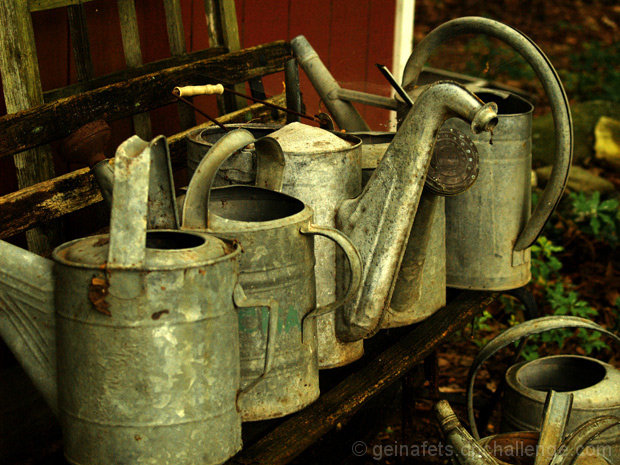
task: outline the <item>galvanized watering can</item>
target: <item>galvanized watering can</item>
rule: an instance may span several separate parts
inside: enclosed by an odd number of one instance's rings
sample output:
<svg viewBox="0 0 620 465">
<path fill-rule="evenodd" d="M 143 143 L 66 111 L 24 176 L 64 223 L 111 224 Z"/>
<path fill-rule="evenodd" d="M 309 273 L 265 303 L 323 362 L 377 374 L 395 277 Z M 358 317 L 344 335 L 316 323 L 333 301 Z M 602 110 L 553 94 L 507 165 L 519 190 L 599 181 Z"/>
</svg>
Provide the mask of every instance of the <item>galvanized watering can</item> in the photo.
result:
<svg viewBox="0 0 620 465">
<path fill-rule="evenodd" d="M 249 147 L 245 147 L 225 161 L 218 172 L 214 181 L 214 187 L 242 184 L 253 185 L 256 177 L 256 158 L 254 148 L 251 143 Z M 187 163 L 188 173 L 191 179 L 198 165 L 216 141 L 225 135 L 226 131 L 218 127 L 212 127 L 205 129 L 197 129 L 190 132 L 187 137 Z M 257 139 L 265 136 L 282 126 L 257 123 L 243 123 L 241 124 L 227 124 L 225 128 L 234 129 L 247 129 Z"/>
<path fill-rule="evenodd" d="M 467 17 L 447 22 L 432 31 L 415 49 L 408 61 L 403 73 L 403 87 L 412 93 L 423 66 L 434 51 L 447 40 L 463 34 L 480 33 L 494 37 L 508 44 L 530 64 L 542 83 L 550 103 L 555 125 L 555 162 L 550 179 L 531 218 L 530 215 L 531 129 L 532 105 L 513 94 L 486 91 L 476 95 L 484 101 L 497 103 L 498 108 L 498 124 L 491 137 L 473 134 L 462 122 L 455 119 L 447 120 L 445 127 L 473 140 L 480 156 L 480 172 L 475 185 L 464 194 L 446 199 L 447 285 L 459 288 L 487 290 L 508 290 L 523 286 L 530 280 L 530 249 L 560 199 L 567 180 L 572 158 L 572 123 L 568 101 L 557 73 L 543 52 L 527 37 L 513 28 L 487 18 Z"/>
<path fill-rule="evenodd" d="M 547 356 L 530 362 L 519 363 L 510 367 L 505 375 L 505 388 L 502 400 L 502 431 L 535 430 L 540 428 L 545 402 L 546 391 L 552 390 L 573 394 L 572 409 L 566 425 L 566 433 L 572 432 L 585 422 L 602 415 L 620 417 L 620 371 L 610 365 L 588 357 L 570 355 Z M 551 316 L 530 320 L 508 329 L 488 343 L 479 353 L 472 364 L 468 377 L 468 388 L 467 395 L 469 420 L 474 437 L 479 438 L 473 410 L 473 393 L 475 377 L 482 363 L 494 355 L 497 351 L 526 337 L 550 330 L 569 327 L 595 330 L 609 336 L 616 342 L 620 342 L 620 337 L 587 319 L 567 316 Z M 602 433 L 590 443 L 598 450 L 612 463 L 620 463 L 620 428 L 614 428 Z"/>
<path fill-rule="evenodd" d="M 239 385 L 239 349 L 237 305 L 257 304 L 246 300 L 238 283 L 239 244 L 200 233 L 163 229 L 147 231 L 150 153 L 162 142 L 162 137 L 149 144 L 134 136 L 119 147 L 115 160 L 114 189 L 110 234 L 75 240 L 56 248 L 51 262 L 0 240 L 0 333 L 59 418 L 63 430 L 65 455 L 71 463 L 88 465 L 122 463 L 176 464 L 221 463 L 241 448 L 241 419 L 235 404 Z"/>
<path fill-rule="evenodd" d="M 188 187 L 183 209 L 183 227 L 210 231 L 218 236 L 240 241 L 244 251 L 240 258 L 240 281 L 250 298 L 270 297 L 278 303 L 280 310 L 279 318 L 268 323 L 260 308 L 246 309 L 240 313 L 241 367 L 241 386 L 247 390 L 239 399 L 238 405 L 244 420 L 248 421 L 279 417 L 298 410 L 315 400 L 319 395 L 317 351 L 316 319 L 330 314 L 357 293 L 361 279 L 361 259 L 353 244 L 338 230 L 313 225 L 313 210 L 296 198 L 259 187 L 243 186 L 229 186 L 212 189 L 217 171 L 229 157 L 251 144 L 259 145 L 249 131 L 239 129 L 228 133 L 217 141 L 200 163 Z M 323 236 L 333 241 L 343 250 L 351 271 L 350 283 L 342 299 L 325 306 L 317 306 L 314 266 L 314 235 Z M 284 162 L 277 152 L 257 153 L 258 170 L 257 185 L 264 186 L 268 183 L 261 174 L 271 175 L 282 169 Z M 265 364 L 271 368 L 257 384 L 252 382 Z M 274 332 L 278 333 L 270 343 L 267 336 L 271 328 Z"/>
<path fill-rule="evenodd" d="M 312 138 L 314 146 L 321 149 L 322 156 L 313 156 L 313 150 L 295 150 L 295 145 L 309 144 L 309 134 L 300 131 L 303 125 L 294 123 L 260 140 L 256 148 L 260 152 L 267 143 L 272 151 L 279 145 L 285 157 L 285 164 L 281 175 L 273 174 L 268 187 L 288 192 L 293 191 L 295 196 L 308 202 L 318 213 L 330 219 L 357 246 L 364 264 L 363 283 L 354 299 L 336 312 L 335 331 L 338 341 L 351 342 L 370 337 L 380 329 L 392 297 L 422 192 L 437 130 L 447 117 L 457 115 L 471 122 L 473 130 L 477 132 L 492 130 L 496 122 L 495 105 L 482 103 L 464 88 L 452 82 L 441 82 L 430 86 L 419 98 L 394 137 L 381 162 L 362 191 L 356 195 L 352 190 L 361 184 L 361 168 L 355 150 L 358 143 L 350 139 L 348 147 L 336 147 L 318 138 Z M 336 283 L 343 282 L 345 276 L 337 275 Z M 351 183 L 352 189 L 349 193 L 343 189 Z M 260 164 L 257 176 L 262 176 Z"/>
<path fill-rule="evenodd" d="M 514 433 L 498 434 L 477 440 L 473 438 L 461 424 L 447 401 L 443 400 L 434 405 L 440 426 L 448 445 L 444 450 L 453 457 L 453 463 L 461 465 L 599 465 L 611 465 L 618 462 L 607 460 L 592 443 L 593 438 L 620 425 L 620 418 L 612 416 L 599 416 L 583 423 L 570 435 L 565 439 L 565 427 L 572 403 L 572 395 L 551 390 L 547 395 L 543 414 L 541 431 L 521 431 Z"/>
<path fill-rule="evenodd" d="M 422 320 L 446 304 L 444 199 L 438 196 L 458 194 L 470 186 L 478 173 L 466 171 L 476 167 L 477 159 L 471 155 L 464 156 L 465 151 L 450 152 L 433 150 L 434 136 L 424 141 L 427 150 L 432 150 L 433 156 L 423 173 L 413 178 L 399 181 L 413 189 L 420 191 L 425 186 L 417 208 L 412 211 L 415 216 L 415 221 L 410 229 L 410 236 L 403 254 L 398 257 L 397 274 L 381 311 L 375 309 L 373 318 L 365 323 L 367 338 L 379 329 L 406 325 Z M 392 109 L 397 109 L 396 101 L 382 98 L 378 102 L 376 96 L 341 89 L 305 38 L 300 36 L 291 41 L 293 50 L 298 60 L 340 127 L 362 140 L 362 156 L 366 167 L 381 166 L 381 160 L 393 138 L 394 134 L 369 132 L 366 124 L 349 100 L 366 103 Z M 340 166 L 335 162 L 331 174 L 336 184 L 344 172 L 345 177 L 352 176 L 349 172 L 359 173 L 360 167 L 350 165 Z M 367 169 L 362 171 L 363 185 L 369 180 L 373 170 Z M 415 148 L 411 139 L 411 149 L 408 156 L 416 157 L 422 144 Z M 405 117 L 410 110 L 403 105 L 401 116 Z M 342 337 L 348 338 L 346 328 Z M 439 141 L 444 137 L 440 130 Z"/>
</svg>

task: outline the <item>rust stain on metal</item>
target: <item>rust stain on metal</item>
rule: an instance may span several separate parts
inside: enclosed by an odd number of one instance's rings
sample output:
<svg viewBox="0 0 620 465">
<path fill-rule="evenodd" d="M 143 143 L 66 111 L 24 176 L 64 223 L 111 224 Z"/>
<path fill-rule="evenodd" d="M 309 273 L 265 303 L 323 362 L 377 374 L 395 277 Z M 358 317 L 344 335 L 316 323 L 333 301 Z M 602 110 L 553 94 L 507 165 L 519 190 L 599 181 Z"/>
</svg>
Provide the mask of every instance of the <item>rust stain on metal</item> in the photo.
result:
<svg viewBox="0 0 620 465">
<path fill-rule="evenodd" d="M 170 311 L 166 309 L 156 312 L 154 312 L 151 316 L 151 317 L 153 320 L 157 320 L 162 316 L 165 314 L 169 314 L 170 312 Z"/>
<path fill-rule="evenodd" d="M 90 301 L 93 305 L 96 310 L 104 315 L 111 316 L 111 312 L 109 310 L 109 303 L 105 299 L 108 293 L 109 283 L 104 279 L 100 277 L 93 277 L 90 284 L 89 288 L 88 297 Z"/>
</svg>

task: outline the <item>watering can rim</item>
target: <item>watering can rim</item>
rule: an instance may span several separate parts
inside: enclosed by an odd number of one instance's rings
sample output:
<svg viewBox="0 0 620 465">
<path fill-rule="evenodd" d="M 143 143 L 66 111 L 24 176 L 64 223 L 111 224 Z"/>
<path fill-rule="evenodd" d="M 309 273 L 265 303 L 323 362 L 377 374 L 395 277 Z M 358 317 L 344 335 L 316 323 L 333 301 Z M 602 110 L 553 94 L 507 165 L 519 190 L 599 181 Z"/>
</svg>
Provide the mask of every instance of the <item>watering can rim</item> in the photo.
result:
<svg viewBox="0 0 620 465">
<path fill-rule="evenodd" d="M 165 229 L 152 229 L 147 231 L 147 235 L 152 232 L 158 233 L 162 232 L 173 233 L 177 235 L 191 235 L 204 239 L 203 243 L 194 247 L 175 249 L 159 249 L 146 247 L 147 254 L 161 254 L 169 257 L 192 250 L 216 247 L 218 241 L 230 249 L 219 256 L 202 260 L 181 260 L 173 265 L 145 264 L 131 269 L 137 271 L 167 271 L 208 266 L 213 266 L 221 262 L 232 259 L 241 253 L 242 248 L 238 242 L 224 239 L 196 231 Z M 79 243 L 95 242 L 102 239 L 107 241 L 104 245 L 109 246 L 110 234 L 106 233 L 76 239 L 63 243 L 53 250 L 51 257 L 55 263 L 76 268 L 86 269 L 125 270 L 126 268 L 116 266 L 105 261 L 99 264 L 73 261 L 61 255 L 66 249 Z"/>
<path fill-rule="evenodd" d="M 234 232 L 234 229 L 223 231 L 219 229 L 223 226 L 236 226 L 242 228 L 239 231 L 247 232 L 265 230 L 295 224 L 308 218 L 312 222 L 314 215 L 314 211 L 311 207 L 295 197 L 285 194 L 281 192 L 255 186 L 241 185 L 231 185 L 229 186 L 221 186 L 213 188 L 210 192 L 215 192 L 227 190 L 243 190 L 263 192 L 289 200 L 289 199 L 299 203 L 303 208 L 297 212 L 286 216 L 271 220 L 261 221 L 247 221 L 230 219 L 215 213 L 209 210 L 208 226 L 207 230 L 217 230 L 217 232 Z M 219 201 L 211 197 L 210 203 Z"/>
<path fill-rule="evenodd" d="M 606 369 L 606 374 L 601 380 L 590 386 L 580 389 L 570 391 L 574 396 L 572 410 L 585 410 L 589 411 L 596 410 L 607 411 L 614 406 L 597 407 L 596 404 L 590 405 L 579 405 L 595 398 L 594 393 L 601 389 L 601 384 L 609 381 L 611 377 L 616 377 L 620 382 L 620 371 L 610 364 L 594 358 L 575 354 L 556 354 L 529 361 L 523 361 L 512 365 L 506 370 L 505 379 L 508 386 L 523 396 L 529 399 L 540 402 L 544 402 L 546 395 L 546 391 L 534 389 L 524 385 L 523 383 L 516 384 L 518 381 L 517 377 L 519 371 L 527 365 L 531 364 L 540 363 L 545 360 L 561 358 L 576 358 L 597 363 Z M 620 392 L 619 399 L 615 406 L 619 407 L 620 407 Z M 614 370 L 610 372 L 609 368 Z"/>
<path fill-rule="evenodd" d="M 525 98 L 514 93 L 513 92 L 500 90 L 489 88 L 481 88 L 473 91 L 474 95 L 475 95 L 479 98 L 479 94 L 484 93 L 493 94 L 502 98 L 503 94 L 507 96 L 504 98 L 514 98 L 525 104 L 530 108 L 526 112 L 513 113 L 503 113 L 500 108 L 497 113 L 497 117 L 521 117 L 529 115 L 533 115 L 535 108 L 534 104 Z M 488 100 L 482 99 L 484 103 L 488 103 Z M 496 103 L 502 103 L 492 100 Z"/>
<path fill-rule="evenodd" d="M 201 138 L 203 133 L 211 133 L 216 134 L 220 132 L 226 133 L 223 129 L 217 126 L 210 126 L 208 127 L 198 128 L 191 130 L 186 136 L 189 141 L 201 145 L 212 145 L 214 144 Z M 272 129 L 275 131 L 283 127 L 283 125 L 260 123 L 227 123 L 223 125 L 228 129 L 232 130 L 237 129 L 253 130 L 254 129 Z"/>
</svg>

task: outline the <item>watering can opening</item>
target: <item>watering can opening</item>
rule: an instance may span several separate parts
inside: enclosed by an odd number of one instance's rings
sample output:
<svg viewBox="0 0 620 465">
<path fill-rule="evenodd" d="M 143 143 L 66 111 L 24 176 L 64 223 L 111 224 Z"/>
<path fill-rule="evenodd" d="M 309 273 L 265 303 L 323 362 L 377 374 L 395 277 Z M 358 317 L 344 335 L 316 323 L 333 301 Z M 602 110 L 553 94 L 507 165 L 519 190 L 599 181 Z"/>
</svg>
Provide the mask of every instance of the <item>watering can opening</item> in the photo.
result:
<svg viewBox="0 0 620 465">
<path fill-rule="evenodd" d="M 528 388 L 539 391 L 553 390 L 559 392 L 577 391 L 594 386 L 603 380 L 607 374 L 606 368 L 597 360 L 578 356 L 562 356 L 560 357 L 548 357 L 527 363 L 520 368 L 517 373 L 517 380 Z"/>
<path fill-rule="evenodd" d="M 261 188 L 242 186 L 227 186 L 213 189 L 210 196 L 209 212 L 229 220 L 249 222 L 261 222 L 278 220 L 298 214 L 306 208 L 303 202 L 285 194 Z"/>
<path fill-rule="evenodd" d="M 148 231 L 146 238 L 146 248 L 164 250 L 177 250 L 194 248 L 202 245 L 206 242 L 205 237 L 195 234 L 187 232 L 173 231 Z"/>
<path fill-rule="evenodd" d="M 484 103 L 495 102 L 498 108 L 497 114 L 502 116 L 519 115 L 527 114 L 533 112 L 534 106 L 526 100 L 514 94 L 508 92 L 494 91 L 486 91 L 482 90 L 475 93 Z"/>
</svg>

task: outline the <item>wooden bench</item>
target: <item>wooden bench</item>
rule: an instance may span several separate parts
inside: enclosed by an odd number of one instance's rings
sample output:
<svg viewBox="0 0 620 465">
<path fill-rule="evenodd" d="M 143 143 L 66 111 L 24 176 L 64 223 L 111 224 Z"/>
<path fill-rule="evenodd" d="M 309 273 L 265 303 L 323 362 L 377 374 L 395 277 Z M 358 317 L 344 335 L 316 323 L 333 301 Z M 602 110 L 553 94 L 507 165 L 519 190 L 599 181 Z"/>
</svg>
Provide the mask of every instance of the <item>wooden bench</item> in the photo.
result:
<svg viewBox="0 0 620 465">
<path fill-rule="evenodd" d="M 178 0 L 165 0 L 171 58 L 142 65 L 133 0 L 118 0 L 127 69 L 107 76 L 93 77 L 82 5 L 89 0 L 3 0 L 0 4 L 0 21 L 13 27 L 0 29 L 0 45 L 10 42 L 12 37 L 26 37 L 0 53 L 3 67 L 3 81 L 9 114 L 0 118 L 0 157 L 14 156 L 18 167 L 19 191 L 0 197 L 0 239 L 9 239 L 28 231 L 30 248 L 43 255 L 62 241 L 62 235 L 35 231 L 102 201 L 98 187 L 87 168 L 55 176 L 51 168 L 49 144 L 65 137 L 87 122 L 102 119 L 109 121 L 132 116 L 135 132 L 145 138 L 151 137 L 148 111 L 176 102 L 170 91 L 174 86 L 204 82 L 204 75 L 238 88 L 250 82 L 250 90 L 261 95 L 261 77 L 283 71 L 285 63 L 291 57 L 289 43 L 280 41 L 228 53 L 228 48 L 239 49 L 238 38 L 235 34 L 236 20 L 230 6 L 231 0 L 205 0 L 206 14 L 210 19 L 210 36 L 215 47 L 190 54 L 185 53 Z M 245 447 L 230 463 L 239 464 L 265 463 L 280 464 L 288 463 L 326 434 L 345 423 L 360 409 L 422 362 L 443 340 L 466 324 L 493 299 L 489 293 L 464 292 L 419 326 L 390 332 L 398 338 L 382 337 L 376 348 L 361 361 L 348 368 L 323 372 L 322 380 L 329 376 L 332 385 L 315 403 L 298 413 L 280 421 L 244 425 Z M 59 431 L 55 420 L 19 367 L 0 366 L 0 462 L 8 463 L 27 452 L 36 463 L 63 463 Z M 65 6 L 68 10 L 73 48 L 78 66 L 79 83 L 42 93 L 33 51 L 31 11 Z M 242 102 L 233 99 L 219 102 L 224 114 L 218 118 L 220 122 L 273 121 L 274 111 L 262 105 L 233 109 Z M 195 123 L 193 111 L 183 107 L 179 116 L 186 130 L 169 137 L 174 169 L 181 170 L 186 164 L 185 135 Z M 8 49 L 27 57 L 21 70 L 10 64 Z M 284 95 L 269 100 L 284 105 Z"/>
</svg>

